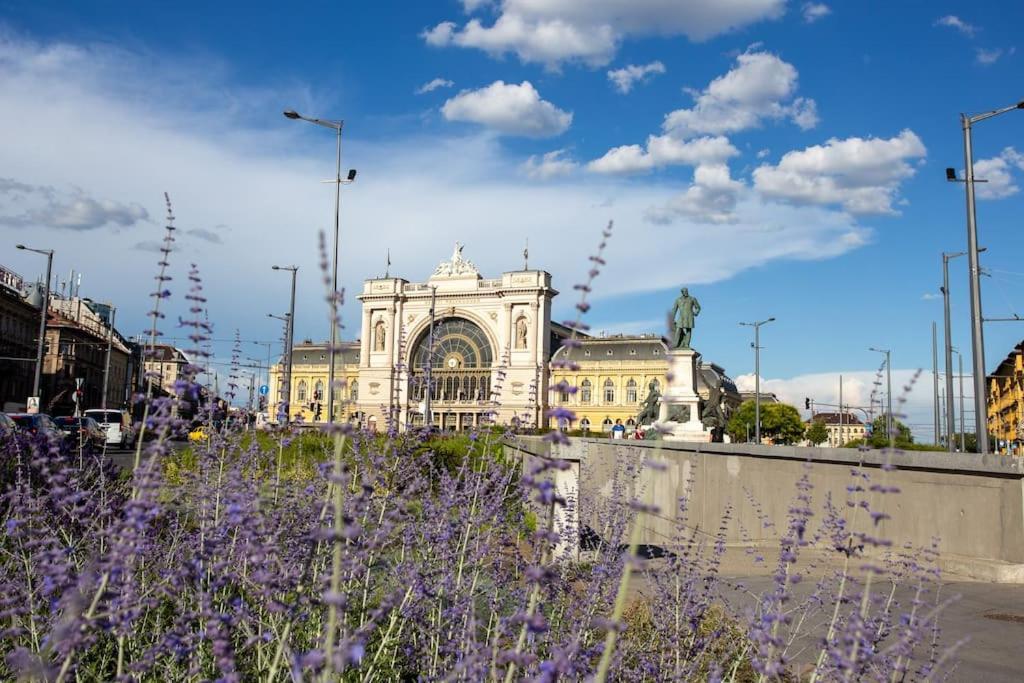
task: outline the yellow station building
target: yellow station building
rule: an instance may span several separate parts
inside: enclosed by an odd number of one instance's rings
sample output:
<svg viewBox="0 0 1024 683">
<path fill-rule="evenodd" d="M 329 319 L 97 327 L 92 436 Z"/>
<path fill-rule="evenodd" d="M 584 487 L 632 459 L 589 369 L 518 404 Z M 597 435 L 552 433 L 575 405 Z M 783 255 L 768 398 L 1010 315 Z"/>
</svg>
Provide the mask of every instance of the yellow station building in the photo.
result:
<svg viewBox="0 0 1024 683">
<path fill-rule="evenodd" d="M 996 438 L 999 452 L 1015 455 L 1024 455 L 1024 342 L 1020 342 L 1007 356 L 987 379 L 989 392 L 988 401 L 988 432 Z"/>
</svg>

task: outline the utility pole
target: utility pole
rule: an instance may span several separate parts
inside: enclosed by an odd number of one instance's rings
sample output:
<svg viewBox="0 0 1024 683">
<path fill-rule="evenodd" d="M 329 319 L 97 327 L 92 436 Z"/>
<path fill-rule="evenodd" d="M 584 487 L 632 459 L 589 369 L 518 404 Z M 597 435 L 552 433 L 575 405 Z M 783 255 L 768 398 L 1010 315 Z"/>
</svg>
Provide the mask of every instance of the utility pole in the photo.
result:
<svg viewBox="0 0 1024 683">
<path fill-rule="evenodd" d="M 1018 109 L 1024 109 L 1024 100 L 1016 104 L 972 116 L 965 114 L 960 115 L 963 136 L 965 167 L 965 178 L 967 225 L 967 240 L 969 267 L 973 369 L 976 438 L 979 452 L 984 455 L 989 452 L 987 425 L 987 397 L 982 305 L 980 287 L 980 269 L 975 200 L 975 183 L 981 181 L 975 180 L 972 143 L 972 126 L 976 123 Z M 946 172 L 947 180 L 957 181 L 955 169 L 947 168 Z"/>
<path fill-rule="evenodd" d="M 110 306 L 110 317 L 108 335 L 108 341 L 106 350 L 105 365 L 103 377 L 101 404 L 101 408 L 106 409 L 107 405 L 108 380 L 109 376 L 113 336 L 116 313 L 116 307 Z"/>
<path fill-rule="evenodd" d="M 960 421 L 960 448 L 961 452 L 965 452 L 965 438 L 964 415 L 964 403 L 963 380 L 963 355 L 958 353 L 959 379 L 959 399 Z"/>
<path fill-rule="evenodd" d="M 760 326 L 774 321 L 775 317 L 771 317 L 762 321 L 752 322 L 740 322 L 739 325 L 753 327 L 755 332 L 755 339 L 753 345 L 755 352 L 755 443 L 761 445 L 760 430 L 760 381 L 759 352 L 761 348 L 759 342 L 759 332 Z"/>
<path fill-rule="evenodd" d="M 426 382 L 424 402 L 424 424 L 429 434 L 432 427 L 432 388 L 433 337 L 435 322 L 436 286 L 431 286 L 431 301 L 429 314 L 430 318 L 428 336 L 428 344 L 427 365 L 425 369 Z"/>
<path fill-rule="evenodd" d="M 932 327 L 932 345 L 933 367 L 933 385 L 934 397 L 933 401 L 934 429 L 934 443 L 939 444 L 941 439 L 940 432 L 940 410 L 938 396 L 938 386 L 939 388 L 938 373 L 937 330 L 937 325 L 933 320 Z"/>
<path fill-rule="evenodd" d="M 285 403 L 286 407 L 285 418 L 286 422 L 290 421 L 292 366 L 292 351 L 294 339 L 294 326 L 297 266 L 280 266 L 274 265 L 271 269 L 281 271 L 289 271 L 291 275 L 291 287 L 289 312 L 287 317 L 285 351 L 287 373 L 285 395 Z"/>
<path fill-rule="evenodd" d="M 955 429 L 955 421 L 953 397 L 953 375 L 950 300 L 949 275 L 949 261 L 955 258 L 966 255 L 966 252 L 948 253 L 944 252 L 942 256 L 943 262 L 943 285 L 941 289 L 944 301 L 945 364 L 946 372 L 945 382 L 946 402 L 947 452 L 954 452 L 953 437 Z"/>
<path fill-rule="evenodd" d="M 893 445 L 894 440 L 893 433 L 892 397 L 891 384 L 891 350 L 887 349 L 879 349 L 871 346 L 869 350 L 885 354 L 886 378 L 887 387 L 886 390 L 886 427 L 890 449 Z"/>
<path fill-rule="evenodd" d="M 54 253 L 53 249 L 37 249 L 18 244 L 16 249 L 30 251 L 47 256 L 47 269 L 41 306 L 39 330 L 38 335 L 36 364 L 33 385 L 33 396 L 39 398 L 41 403 L 40 390 L 42 365 L 45 340 L 45 333 L 49 302 L 50 282 L 52 275 L 52 262 Z"/>
<path fill-rule="evenodd" d="M 841 374 L 839 377 L 839 427 L 837 443 L 837 447 L 843 447 L 843 430 L 844 422 L 843 399 L 843 377 Z"/>
</svg>

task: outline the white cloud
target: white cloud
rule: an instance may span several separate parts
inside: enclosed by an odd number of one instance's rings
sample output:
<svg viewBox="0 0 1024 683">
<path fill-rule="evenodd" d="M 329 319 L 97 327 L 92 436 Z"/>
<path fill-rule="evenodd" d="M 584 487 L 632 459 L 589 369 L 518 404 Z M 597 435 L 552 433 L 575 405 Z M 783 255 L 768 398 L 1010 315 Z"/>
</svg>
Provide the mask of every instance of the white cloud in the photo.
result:
<svg viewBox="0 0 1024 683">
<path fill-rule="evenodd" d="M 761 378 L 761 391 L 775 393 L 781 401 L 798 408 L 806 419 L 810 412 L 804 409 L 804 398 L 812 398 L 818 407 L 815 412 L 836 411 L 839 400 L 839 375 L 843 376 L 843 404 L 861 420 L 865 420 L 864 411 L 852 407 L 869 409 L 873 403 L 874 415 L 879 416 L 884 410 L 879 403 L 884 400 L 884 387 L 885 375 L 873 370 L 840 371 L 808 374 L 787 378 Z M 892 372 L 893 411 L 901 421 L 910 426 L 917 442 L 931 442 L 933 438 L 933 396 L 930 383 L 919 376 L 915 382 L 916 370 L 895 368 Z M 738 389 L 742 391 L 754 391 L 755 378 L 752 373 L 740 375 L 734 378 Z M 881 389 L 875 384 L 882 381 Z"/>
<path fill-rule="evenodd" d="M 646 149 L 638 145 L 629 145 L 613 148 L 600 158 L 592 161 L 587 166 L 588 170 L 599 173 L 612 174 L 633 173 L 671 165 L 693 165 L 722 162 L 740 153 L 725 137 L 720 136 L 699 138 L 683 141 L 667 135 L 657 136 L 648 136 Z"/>
<path fill-rule="evenodd" d="M 317 232 L 332 221 L 333 189 L 318 181 L 333 169 L 324 153 L 334 142 L 322 129 L 267 116 L 283 102 L 295 102 L 299 111 L 328 112 L 334 107 L 306 91 L 269 83 L 265 90 L 238 91 L 205 63 L 191 70 L 126 50 L 32 43 L 0 36 L 0 129 L 14 131 L 0 147 L 0 169 L 18 169 L 18 182 L 28 186 L 80 187 L 87 196 L 143 206 L 154 219 L 120 235 L 41 227 L 32 232 L 38 246 L 54 246 L 57 272 L 73 267 L 87 274 L 91 298 L 116 300 L 125 334 L 143 331 L 156 258 L 140 257 L 133 244 L 159 245 L 164 191 L 170 192 L 182 232 L 221 224 L 234 226 L 232 250 L 210 248 L 194 236 L 181 240 L 171 266 L 173 298 L 168 302 L 168 321 L 184 311 L 187 261 L 198 263 L 209 299 L 210 317 L 220 331 L 240 329 L 246 339 L 277 339 L 277 326 L 264 315 L 287 307 L 287 282 L 268 268 L 273 262 L 298 264 L 297 336 L 323 339 L 328 328 L 317 249 Z M 595 290 L 594 313 L 611 319 L 621 311 L 602 303 L 613 295 L 657 290 L 677 286 L 679 254 L 702 254 L 689 262 L 685 280 L 696 285 L 726 279 L 746 270 L 778 261 L 824 259 L 848 252 L 868 240 L 870 233 L 845 212 L 766 201 L 747 189 L 739 193 L 732 221 L 713 229 L 680 215 L 670 228 L 642 220 L 647 207 L 667 204 L 679 188 L 656 181 L 632 183 L 593 174 L 573 174 L 556 183 L 540 184 L 527 179 L 492 134 L 454 135 L 432 131 L 371 139 L 353 132 L 346 140 L 343 163 L 359 168 L 358 181 L 343 190 L 340 279 L 349 294 L 343 312 L 345 339 L 358 335 L 359 309 L 351 293 L 361 291 L 364 278 L 380 273 L 387 247 L 391 250 L 392 272 L 415 281 L 428 276 L 456 239 L 466 243 L 466 253 L 488 277 L 520 266 L 517 255 L 525 238 L 531 243 L 531 265 L 553 272 L 556 287 L 566 293 L 586 273 L 585 246 L 596 243 L 609 218 L 617 221 L 611 256 Z M 39 258 L 9 251 L 5 265 L 24 273 L 38 272 Z M 563 293 L 556 304 L 567 308 L 572 297 Z M 267 307 L 253 313 L 253 300 Z M 163 332 L 178 333 L 170 322 Z M 0 236 L 14 231 L 0 226 Z"/>
<path fill-rule="evenodd" d="M 699 134 L 721 134 L 741 131 L 759 126 L 764 119 L 789 119 L 805 130 L 814 127 L 818 121 L 815 101 L 804 98 L 792 99 L 797 89 L 798 74 L 796 68 L 769 52 L 747 52 L 737 56 L 737 64 L 724 75 L 716 78 L 702 91 L 693 93 L 696 102 L 692 108 L 676 110 L 667 115 L 663 124 L 664 130 L 680 137 L 688 137 Z"/>
<path fill-rule="evenodd" d="M 613 83 L 617 91 L 623 94 L 629 93 L 636 82 L 646 82 L 652 74 L 662 74 L 666 72 L 664 64 L 658 60 L 644 65 L 629 65 L 623 68 L 607 71 L 607 78 Z"/>
<path fill-rule="evenodd" d="M 976 194 L 979 199 L 1002 199 L 1018 193 L 1020 189 L 1011 172 L 1015 168 L 1019 170 L 1024 170 L 1024 156 L 1011 147 L 1007 147 L 996 157 L 976 161 L 974 165 L 975 178 L 988 181 L 976 184 Z"/>
<path fill-rule="evenodd" d="M 453 81 L 439 77 L 433 79 L 419 87 L 415 92 L 416 95 L 428 93 L 441 88 L 449 88 L 454 85 Z"/>
<path fill-rule="evenodd" d="M 693 183 L 682 193 L 672 198 L 663 206 L 649 208 L 645 215 L 648 220 L 660 224 L 669 223 L 680 217 L 687 218 L 697 222 L 717 224 L 737 222 L 739 218 L 735 213 L 738 195 L 745 187 L 742 183 L 731 178 L 728 166 L 724 163 L 699 165 L 695 170 Z"/>
<path fill-rule="evenodd" d="M 532 137 L 549 137 L 563 133 L 571 125 L 573 114 L 562 110 L 542 98 L 529 80 L 518 85 L 498 80 L 486 87 L 476 90 L 466 90 L 446 101 L 441 110 L 447 120 L 477 123 L 504 134 Z"/>
<path fill-rule="evenodd" d="M 936 20 L 934 25 L 952 28 L 969 37 L 973 37 L 979 29 L 977 27 L 966 22 L 954 15 L 946 15 Z"/>
<path fill-rule="evenodd" d="M 833 138 L 824 144 L 786 153 L 777 165 L 763 165 L 754 170 L 753 176 L 755 188 L 766 196 L 807 204 L 838 204 L 851 213 L 866 213 L 889 214 L 896 213 L 892 205 L 896 197 L 900 181 L 913 175 L 914 169 L 907 160 L 925 157 L 927 151 L 918 136 L 909 130 L 904 130 L 898 136 L 888 139 L 854 137 L 841 140 Z"/>
<path fill-rule="evenodd" d="M 564 156 L 567 150 L 561 149 L 539 155 L 531 155 L 520 167 L 524 174 L 532 180 L 548 180 L 552 178 L 570 174 L 578 167 L 578 163 Z"/>
<path fill-rule="evenodd" d="M 983 66 L 988 66 L 994 64 L 1005 55 L 1009 56 L 1015 54 L 1015 48 L 1010 48 L 1008 51 L 1001 48 L 988 49 L 979 47 L 975 49 L 975 62 Z"/>
<path fill-rule="evenodd" d="M 926 301 L 933 300 L 941 299 L 943 298 L 941 293 L 926 292 L 922 295 L 921 299 Z"/>
<path fill-rule="evenodd" d="M 831 10 L 829 6 L 822 3 L 809 2 L 805 2 L 802 7 L 802 13 L 805 23 L 813 23 L 831 14 Z"/>
<path fill-rule="evenodd" d="M 574 0 L 503 0 L 499 16 L 489 27 L 475 17 L 459 30 L 451 21 L 443 22 L 421 34 L 427 43 L 434 46 L 452 45 L 483 50 L 493 55 L 516 54 L 522 62 L 542 63 L 552 69 L 567 61 L 579 61 L 595 66 L 606 64 L 614 55 L 620 43 L 627 37 L 649 35 L 685 35 L 696 42 L 764 20 L 779 17 L 785 9 L 785 0 L 687 0 L 594 0 L 584 3 Z M 472 2 L 464 4 L 466 11 L 471 12 L 483 3 Z"/>
<path fill-rule="evenodd" d="M 37 228 L 50 227 L 69 230 L 87 231 L 109 226 L 116 227 L 130 227 L 149 220 L 149 215 L 145 208 L 134 202 L 124 203 L 108 199 L 99 199 L 89 196 L 78 187 L 62 191 L 50 186 L 33 185 L 8 178 L 0 178 L 0 195 L 6 208 L 0 214 L 0 225 L 17 228 Z"/>
</svg>

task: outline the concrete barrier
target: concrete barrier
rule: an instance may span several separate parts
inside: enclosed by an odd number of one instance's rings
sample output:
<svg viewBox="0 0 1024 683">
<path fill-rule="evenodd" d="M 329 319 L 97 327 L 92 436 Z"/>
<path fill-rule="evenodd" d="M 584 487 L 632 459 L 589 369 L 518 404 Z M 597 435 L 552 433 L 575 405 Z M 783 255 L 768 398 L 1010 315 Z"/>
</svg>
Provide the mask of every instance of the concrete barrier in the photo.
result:
<svg viewBox="0 0 1024 683">
<path fill-rule="evenodd" d="M 678 500 L 692 483 L 686 525 L 713 533 L 720 527 L 724 511 L 730 505 L 734 511 L 726 529 L 726 543 L 733 545 L 753 544 L 772 548 L 785 530 L 800 478 L 806 474 L 811 486 L 813 516 L 809 533 L 813 533 L 822 518 L 827 493 L 855 528 L 890 541 L 896 546 L 928 547 L 938 538 L 939 566 L 943 571 L 994 582 L 1024 583 L 1024 461 L 1005 457 L 935 452 L 896 452 L 711 443 L 655 442 L 576 438 L 568 445 L 552 445 L 538 437 L 518 437 L 505 443 L 508 455 L 524 459 L 527 470 L 539 460 L 555 459 L 567 461 L 569 467 L 557 474 L 557 485 L 564 496 L 582 503 L 562 513 L 557 525 L 575 529 L 595 526 L 588 500 L 628 503 L 632 497 L 659 507 L 659 515 L 646 515 L 640 543 L 669 548 L 675 528 Z M 866 474 L 869 482 L 900 489 L 898 493 L 864 493 L 872 508 L 891 516 L 875 525 L 865 513 L 846 509 L 847 486 L 859 482 L 858 474 Z M 658 463 L 658 467 L 641 467 L 615 502 L 609 498 L 625 464 Z M 766 529 L 763 519 L 773 523 Z"/>
</svg>

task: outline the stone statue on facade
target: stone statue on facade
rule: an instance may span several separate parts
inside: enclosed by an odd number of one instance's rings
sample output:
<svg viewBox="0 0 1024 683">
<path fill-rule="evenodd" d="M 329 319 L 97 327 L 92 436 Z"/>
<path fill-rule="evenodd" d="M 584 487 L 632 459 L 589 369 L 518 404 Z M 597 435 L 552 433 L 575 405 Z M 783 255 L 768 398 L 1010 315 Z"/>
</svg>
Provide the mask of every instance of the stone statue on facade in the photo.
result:
<svg viewBox="0 0 1024 683">
<path fill-rule="evenodd" d="M 479 275 L 479 271 L 472 262 L 462 256 L 464 245 L 456 240 L 451 259 L 448 261 L 442 261 L 434 271 L 433 276 L 449 276 L 472 275 Z"/>
<path fill-rule="evenodd" d="M 641 405 L 639 412 L 636 419 L 638 425 L 648 425 L 658 420 L 661 395 L 654 382 L 650 382 L 648 395 Z"/>
<path fill-rule="evenodd" d="M 700 305 L 696 298 L 689 294 L 688 288 L 683 287 L 680 295 L 675 301 L 670 314 L 673 322 L 672 338 L 670 345 L 672 349 L 690 349 L 692 332 L 695 324 L 695 318 L 701 311 Z"/>
</svg>

